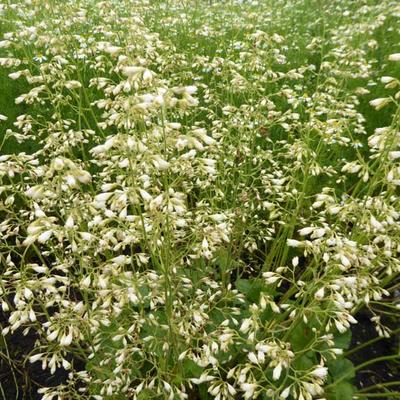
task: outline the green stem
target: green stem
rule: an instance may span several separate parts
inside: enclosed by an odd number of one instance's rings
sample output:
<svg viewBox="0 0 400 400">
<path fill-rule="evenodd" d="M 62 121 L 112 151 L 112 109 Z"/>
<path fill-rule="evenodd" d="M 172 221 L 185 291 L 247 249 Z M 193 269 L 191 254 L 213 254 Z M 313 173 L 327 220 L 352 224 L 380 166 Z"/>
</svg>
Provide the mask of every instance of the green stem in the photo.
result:
<svg viewBox="0 0 400 400">
<path fill-rule="evenodd" d="M 326 389 L 334 387 L 339 383 L 342 381 L 347 379 L 350 375 L 359 370 L 361 370 L 367 366 L 381 361 L 385 361 L 399 359 L 400 357 L 400 353 L 399 355 L 383 356 L 375 358 L 371 360 L 369 360 L 353 368 L 347 373 L 343 375 L 337 380 L 330 384 L 330 385 L 326 386 Z"/>
<path fill-rule="evenodd" d="M 371 360 L 369 360 L 355 367 L 354 370 L 357 371 L 369 365 L 373 364 L 377 362 L 384 361 L 399 359 L 400 358 L 400 354 L 396 354 L 396 355 L 387 356 L 383 356 L 375 358 Z"/>
<path fill-rule="evenodd" d="M 392 382 L 387 382 L 378 384 L 364 388 L 363 389 L 358 392 L 361 393 L 362 393 L 369 390 L 379 389 L 391 386 L 399 385 L 400 387 L 400 381 L 390 381 Z"/>
<path fill-rule="evenodd" d="M 378 336 L 368 341 L 363 343 L 356 347 L 344 353 L 344 357 L 346 357 L 346 358 L 350 355 L 362 349 L 363 348 L 368 346 L 382 339 L 388 339 L 385 337 Z M 391 332 L 392 335 L 395 335 L 400 332 L 400 328 L 397 329 Z"/>
<path fill-rule="evenodd" d="M 365 396 L 368 398 L 376 398 L 389 397 L 393 397 L 393 399 L 398 398 L 400 398 L 397 396 L 400 396 L 400 392 L 379 393 L 363 393 L 359 392 L 357 393 L 356 393 L 352 396 L 357 396 L 358 394 L 364 397 Z"/>
</svg>

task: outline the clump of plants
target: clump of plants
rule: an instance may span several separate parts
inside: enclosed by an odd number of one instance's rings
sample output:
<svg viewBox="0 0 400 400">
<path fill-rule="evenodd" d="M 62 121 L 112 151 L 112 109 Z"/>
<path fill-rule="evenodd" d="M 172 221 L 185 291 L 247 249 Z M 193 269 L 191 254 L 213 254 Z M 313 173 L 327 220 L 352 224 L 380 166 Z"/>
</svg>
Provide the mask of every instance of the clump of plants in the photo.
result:
<svg viewBox="0 0 400 400">
<path fill-rule="evenodd" d="M 30 0 L 0 4 L 0 19 L 4 23 L 0 51 L 3 81 L 19 92 L 0 111 L 1 146 L 0 167 L 0 296 L 5 357 L 12 335 L 34 336 L 35 348 L 23 355 L 22 365 L 37 364 L 51 376 L 64 369 L 68 374 L 61 384 L 38 388 L 42 400 L 60 399 L 344 399 L 377 397 L 377 388 L 388 398 L 396 396 L 397 379 L 360 391 L 351 380 L 364 365 L 354 366 L 348 358 L 352 327 L 357 330 L 357 312 L 366 309 L 378 337 L 387 338 L 396 334 L 387 318 L 397 318 L 399 309 L 396 297 L 400 267 L 400 90 L 400 55 L 398 46 L 400 7 L 394 2 L 313 1 L 309 0 L 232 2 L 161 2 L 141 0 L 67 1 Z M 398 353 L 379 359 L 397 361 Z"/>
</svg>

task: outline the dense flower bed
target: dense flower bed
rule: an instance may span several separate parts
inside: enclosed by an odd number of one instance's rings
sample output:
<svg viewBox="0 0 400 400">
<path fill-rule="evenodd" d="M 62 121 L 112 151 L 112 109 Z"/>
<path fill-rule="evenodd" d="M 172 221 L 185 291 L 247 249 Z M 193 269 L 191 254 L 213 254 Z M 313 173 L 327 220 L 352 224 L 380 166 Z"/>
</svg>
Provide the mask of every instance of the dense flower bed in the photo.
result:
<svg viewBox="0 0 400 400">
<path fill-rule="evenodd" d="M 29 1 L 0 5 L 1 20 L 6 22 L 0 47 L 0 66 L 20 90 L 10 113 L 0 109 L 0 127 L 4 127 L 0 171 L 0 207 L 1 307 L 8 321 L 2 328 L 5 339 L 19 332 L 37 334 L 35 350 L 25 356 L 29 363 L 38 363 L 52 375 L 61 367 L 70 373 L 62 385 L 38 389 L 43 399 L 289 399 L 350 399 L 356 389 L 349 383 L 354 367 L 342 354 L 349 344 L 349 329 L 358 310 L 367 307 L 379 336 L 389 337 L 392 331 L 382 323 L 382 315 L 399 310 L 392 298 L 400 270 L 400 179 L 399 82 L 400 48 L 387 39 L 399 34 L 400 6 L 395 2 L 308 1 L 212 2 L 161 2 L 126 0 L 90 1 Z"/>
</svg>

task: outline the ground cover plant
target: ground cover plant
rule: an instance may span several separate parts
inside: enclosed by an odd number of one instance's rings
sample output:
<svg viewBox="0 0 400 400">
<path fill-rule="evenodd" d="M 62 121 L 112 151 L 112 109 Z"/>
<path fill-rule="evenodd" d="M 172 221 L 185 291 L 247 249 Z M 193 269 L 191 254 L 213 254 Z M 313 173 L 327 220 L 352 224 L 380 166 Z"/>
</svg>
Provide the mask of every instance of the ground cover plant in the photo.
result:
<svg viewBox="0 0 400 400">
<path fill-rule="evenodd" d="M 0 257 L 1 263 L 0 292 L 2 340 L 0 346 L 0 397 L 7 399 L 257 399 L 340 400 L 400 397 L 398 332 L 400 252 L 400 4 L 389 0 L 261 0 L 257 1 L 49 0 L 3 1 L 0 5 Z M 361 385 L 358 376 L 376 365 L 387 374 Z M 365 359 L 359 355 L 378 348 Z"/>
</svg>

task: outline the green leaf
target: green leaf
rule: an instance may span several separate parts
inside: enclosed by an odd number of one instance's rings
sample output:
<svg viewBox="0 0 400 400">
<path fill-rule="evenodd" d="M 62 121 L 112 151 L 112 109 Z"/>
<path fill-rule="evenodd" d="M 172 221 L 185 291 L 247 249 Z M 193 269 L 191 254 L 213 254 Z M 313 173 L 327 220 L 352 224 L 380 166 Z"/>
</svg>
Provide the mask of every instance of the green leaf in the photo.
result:
<svg viewBox="0 0 400 400">
<path fill-rule="evenodd" d="M 236 288 L 242 293 L 246 295 L 251 291 L 252 287 L 252 283 L 250 280 L 242 279 L 237 279 L 236 284 Z"/>
<path fill-rule="evenodd" d="M 351 341 L 352 335 L 350 330 L 347 330 L 346 332 L 342 334 L 338 333 L 334 335 L 334 339 L 335 347 L 337 348 L 344 349 L 348 349 L 350 345 Z"/>
<path fill-rule="evenodd" d="M 138 400 L 149 400 L 154 397 L 154 393 L 153 391 L 146 388 L 145 387 L 138 395 Z"/>
<path fill-rule="evenodd" d="M 198 378 L 201 374 L 203 372 L 203 368 L 196 364 L 193 360 L 187 359 L 185 359 L 183 363 L 183 367 L 185 378 Z"/>
<path fill-rule="evenodd" d="M 222 273 L 223 272 L 227 271 L 230 263 L 231 257 L 229 252 L 225 249 L 221 248 L 217 253 L 217 256 L 216 260 L 217 264 L 221 269 Z"/>
<path fill-rule="evenodd" d="M 222 311 L 218 309 L 213 309 L 209 314 L 210 320 L 217 326 L 221 324 L 226 318 L 226 316 Z"/>
<path fill-rule="evenodd" d="M 339 359 L 338 359 L 330 361 L 327 365 L 329 370 L 329 372 L 334 379 L 334 381 L 339 379 L 343 377 L 347 380 L 352 380 L 355 376 L 355 372 L 354 367 L 351 361 L 347 359 L 343 358 Z"/>
<path fill-rule="evenodd" d="M 211 398 L 207 391 L 208 387 L 206 384 L 202 384 L 198 386 L 198 393 L 201 400 L 210 400 Z"/>
<path fill-rule="evenodd" d="M 300 357 L 296 358 L 293 364 L 294 368 L 299 371 L 305 371 L 309 369 L 315 365 L 315 362 L 307 355 L 303 355 Z"/>
<path fill-rule="evenodd" d="M 334 398 L 337 400 L 352 400 L 353 398 L 353 394 L 355 393 L 355 389 L 354 386 L 347 382 L 340 382 L 340 383 L 336 385 L 334 390 L 335 396 Z"/>
<path fill-rule="evenodd" d="M 262 281 L 258 279 L 251 280 L 245 279 L 237 279 L 236 284 L 236 288 L 247 297 L 248 300 L 252 302 L 258 302 L 259 300 L 260 294 L 263 287 L 263 281 Z"/>
<path fill-rule="evenodd" d="M 292 331 L 289 337 L 289 341 L 291 344 L 294 352 L 300 351 L 306 348 L 314 338 L 315 335 L 312 331 L 312 326 L 308 326 L 310 325 L 303 322 L 300 322 Z"/>
</svg>

